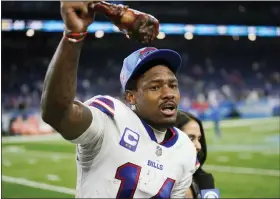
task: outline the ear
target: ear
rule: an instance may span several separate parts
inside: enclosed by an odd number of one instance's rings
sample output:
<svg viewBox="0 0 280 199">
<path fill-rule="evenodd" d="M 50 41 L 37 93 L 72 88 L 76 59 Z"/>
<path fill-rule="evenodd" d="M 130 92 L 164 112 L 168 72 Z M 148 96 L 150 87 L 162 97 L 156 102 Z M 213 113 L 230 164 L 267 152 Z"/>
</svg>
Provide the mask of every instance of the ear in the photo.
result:
<svg viewBox="0 0 280 199">
<path fill-rule="evenodd" d="M 125 90 L 125 100 L 131 105 L 135 105 L 136 103 L 136 99 L 135 92 L 127 90 L 126 92 Z"/>
</svg>

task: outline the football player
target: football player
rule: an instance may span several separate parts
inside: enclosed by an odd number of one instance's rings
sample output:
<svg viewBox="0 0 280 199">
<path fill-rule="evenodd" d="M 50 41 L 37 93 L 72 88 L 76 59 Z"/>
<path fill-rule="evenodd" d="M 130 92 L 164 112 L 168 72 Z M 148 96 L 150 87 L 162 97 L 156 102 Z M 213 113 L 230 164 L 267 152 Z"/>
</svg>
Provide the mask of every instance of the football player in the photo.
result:
<svg viewBox="0 0 280 199">
<path fill-rule="evenodd" d="M 61 2 L 61 12 L 66 28 L 65 33 L 49 65 L 45 79 L 42 97 L 42 116 L 45 122 L 49 124 L 55 129 L 67 140 L 78 145 L 76 150 L 77 156 L 77 198 L 184 198 L 186 191 L 191 184 L 196 162 L 196 151 L 190 139 L 183 132 L 173 127 L 176 121 L 177 107 L 180 98 L 177 80 L 175 74 L 181 64 L 181 57 L 177 52 L 166 49 L 159 49 L 148 47 L 137 50 L 124 59 L 123 65 L 120 75 L 120 80 L 122 88 L 125 93 L 125 99 L 129 106 L 110 96 L 95 96 L 83 103 L 74 100 L 77 86 L 77 72 L 80 54 L 88 26 L 93 22 L 94 16 L 90 10 L 90 2 L 70 2 Z"/>
</svg>

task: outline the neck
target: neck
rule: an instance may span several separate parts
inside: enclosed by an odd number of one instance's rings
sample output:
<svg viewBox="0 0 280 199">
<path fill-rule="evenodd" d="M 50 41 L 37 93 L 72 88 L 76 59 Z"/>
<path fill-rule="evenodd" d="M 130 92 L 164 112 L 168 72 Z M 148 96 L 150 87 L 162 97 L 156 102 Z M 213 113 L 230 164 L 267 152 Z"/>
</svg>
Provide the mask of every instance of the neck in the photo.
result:
<svg viewBox="0 0 280 199">
<path fill-rule="evenodd" d="M 133 110 L 133 111 L 140 119 L 144 121 L 154 130 L 164 133 L 166 132 L 168 128 L 164 127 L 159 127 L 159 125 L 155 124 L 151 121 L 147 119 L 145 119 L 139 115 L 137 111 Z"/>
<path fill-rule="evenodd" d="M 164 127 L 161 126 L 163 125 L 158 125 L 154 123 L 151 121 L 145 119 L 141 119 L 143 120 L 154 130 L 158 131 L 160 134 L 160 132 L 165 133 L 166 132 L 168 128 Z"/>
<path fill-rule="evenodd" d="M 153 131 L 158 133 L 161 134 L 165 134 L 167 130 L 166 128 L 156 128 L 150 125 L 149 125 L 153 130 Z"/>
</svg>

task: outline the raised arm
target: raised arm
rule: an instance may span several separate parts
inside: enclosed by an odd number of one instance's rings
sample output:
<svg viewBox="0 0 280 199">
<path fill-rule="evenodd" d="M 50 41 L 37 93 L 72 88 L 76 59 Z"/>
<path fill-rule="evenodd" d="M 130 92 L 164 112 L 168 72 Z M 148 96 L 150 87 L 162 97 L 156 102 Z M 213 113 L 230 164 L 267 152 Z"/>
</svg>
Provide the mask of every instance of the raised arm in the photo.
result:
<svg viewBox="0 0 280 199">
<path fill-rule="evenodd" d="M 88 107 L 79 102 L 74 100 L 76 94 L 77 84 L 77 72 L 80 54 L 83 42 L 84 41 L 77 42 L 69 41 L 64 35 L 49 65 L 44 82 L 44 86 L 41 101 L 42 116 L 43 120 L 55 129 L 66 139 L 71 140 L 78 137 L 90 126 L 92 119 L 92 115 Z M 91 3 L 87 2 L 61 2 L 61 14 L 64 21 L 66 30 L 76 33 L 86 32 L 87 28 L 94 20 L 94 16 L 93 12 L 90 12 Z M 74 35 L 73 39 L 80 40 L 83 36 L 79 38 Z"/>
</svg>

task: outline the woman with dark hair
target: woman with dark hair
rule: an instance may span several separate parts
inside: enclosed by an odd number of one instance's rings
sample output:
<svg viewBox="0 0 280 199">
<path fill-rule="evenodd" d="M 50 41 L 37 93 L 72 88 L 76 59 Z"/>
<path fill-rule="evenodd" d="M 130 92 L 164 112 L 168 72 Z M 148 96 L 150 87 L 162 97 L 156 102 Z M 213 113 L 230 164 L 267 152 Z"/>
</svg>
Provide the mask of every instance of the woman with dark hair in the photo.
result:
<svg viewBox="0 0 280 199">
<path fill-rule="evenodd" d="M 191 114 L 186 112 L 180 111 L 178 111 L 176 124 L 175 126 L 187 134 L 194 144 L 197 151 L 197 157 L 200 163 L 200 166 L 194 174 L 193 176 L 193 180 L 192 184 L 190 188 L 187 192 L 187 198 L 201 198 L 201 190 L 204 189 L 213 189 L 214 187 L 214 179 L 212 175 L 212 174 L 205 172 L 202 168 L 207 156 L 207 149 L 205 135 L 202 123 L 200 120 Z"/>
</svg>

